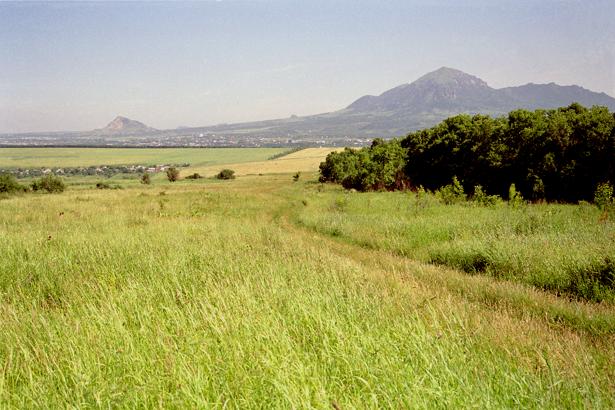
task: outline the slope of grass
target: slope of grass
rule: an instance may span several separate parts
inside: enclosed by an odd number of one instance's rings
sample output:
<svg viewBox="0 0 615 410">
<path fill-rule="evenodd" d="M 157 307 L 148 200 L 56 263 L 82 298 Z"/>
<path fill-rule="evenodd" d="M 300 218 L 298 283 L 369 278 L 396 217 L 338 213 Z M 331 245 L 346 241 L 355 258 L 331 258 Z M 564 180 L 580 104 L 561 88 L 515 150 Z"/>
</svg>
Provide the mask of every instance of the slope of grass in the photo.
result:
<svg viewBox="0 0 615 410">
<path fill-rule="evenodd" d="M 7 408 L 109 407 L 356 408 L 416 408 L 435 407 L 612 408 L 615 404 L 615 340 L 613 333 L 593 334 L 568 326 L 556 326 L 539 315 L 525 314 L 523 309 L 471 299 L 430 278 L 451 277 L 471 287 L 490 286 L 506 294 L 511 285 L 486 278 L 461 275 L 433 266 L 416 264 L 407 258 L 351 245 L 288 224 L 291 214 L 322 225 L 313 213 L 337 214 L 339 230 L 349 229 L 343 219 L 389 202 L 368 196 L 342 202 L 338 191 L 321 191 L 310 181 L 293 183 L 289 175 L 239 178 L 229 182 L 204 180 L 104 191 L 71 189 L 60 195 L 28 195 L 4 200 L 0 209 L 0 368 L 0 403 Z M 528 307 L 552 300 L 539 293 L 525 293 Z M 560 300 L 573 312 L 592 312 L 593 307 Z M 388 231 L 398 218 L 396 205 L 390 205 Z M 613 308 L 602 307 L 602 314 L 613 324 Z M 369 207 L 361 202 L 371 198 Z"/>
</svg>

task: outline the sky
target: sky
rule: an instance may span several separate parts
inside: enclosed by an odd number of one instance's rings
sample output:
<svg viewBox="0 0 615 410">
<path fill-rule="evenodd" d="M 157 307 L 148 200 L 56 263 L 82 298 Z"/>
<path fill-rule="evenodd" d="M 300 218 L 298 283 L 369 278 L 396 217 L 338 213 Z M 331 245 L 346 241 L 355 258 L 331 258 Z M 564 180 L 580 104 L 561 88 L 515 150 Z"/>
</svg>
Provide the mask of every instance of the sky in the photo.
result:
<svg viewBox="0 0 615 410">
<path fill-rule="evenodd" d="M 269 0 L 237 1 L 226 0 L 193 2 L 0 2 L 0 133 L 100 129 L 119 114 L 160 129 L 228 123 L 321 113 L 341 109 L 365 94 L 377 95 L 443 66 L 456 68 L 479 77 L 495 88 L 529 83 L 575 84 L 615 96 L 615 1 L 529 0 L 509 0 L 295 1 Z"/>
</svg>

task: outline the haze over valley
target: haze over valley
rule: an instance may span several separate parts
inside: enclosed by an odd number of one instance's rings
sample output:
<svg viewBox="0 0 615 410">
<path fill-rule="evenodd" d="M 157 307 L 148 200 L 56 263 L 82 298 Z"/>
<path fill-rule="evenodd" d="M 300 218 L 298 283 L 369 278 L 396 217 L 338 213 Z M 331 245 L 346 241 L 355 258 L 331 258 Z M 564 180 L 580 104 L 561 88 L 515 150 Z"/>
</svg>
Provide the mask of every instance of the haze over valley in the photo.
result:
<svg viewBox="0 0 615 410">
<path fill-rule="evenodd" d="M 424 75 L 415 81 L 392 88 L 377 96 L 367 95 L 359 98 L 346 107 L 332 112 L 309 116 L 292 116 L 288 118 L 242 123 L 157 130 L 136 120 L 118 116 L 105 127 L 87 132 L 69 132 L 10 134 L 0 135 L 0 145 L 13 146 L 19 145 L 30 146 L 60 145 L 67 146 L 237 146 L 247 147 L 300 145 L 305 146 L 363 146 L 375 137 L 391 138 L 405 135 L 411 131 L 432 126 L 448 117 L 462 113 L 473 114 L 505 115 L 514 109 L 548 109 L 568 105 L 575 102 L 587 106 L 599 105 L 615 110 L 615 99 L 603 92 L 594 92 L 579 86 L 561 86 L 554 83 L 542 84 L 531 83 L 521 86 L 496 89 L 477 77 L 452 68 L 443 67 Z"/>
</svg>

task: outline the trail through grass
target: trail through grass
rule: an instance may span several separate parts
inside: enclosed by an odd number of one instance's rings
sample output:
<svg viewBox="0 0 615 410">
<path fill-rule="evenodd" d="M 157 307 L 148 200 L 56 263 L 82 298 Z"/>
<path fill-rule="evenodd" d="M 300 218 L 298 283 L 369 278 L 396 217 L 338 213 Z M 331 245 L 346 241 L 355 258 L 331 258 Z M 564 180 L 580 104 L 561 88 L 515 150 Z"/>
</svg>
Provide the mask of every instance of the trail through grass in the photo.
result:
<svg viewBox="0 0 615 410">
<path fill-rule="evenodd" d="M 305 197 L 311 206 L 303 208 L 297 216 L 297 222 L 318 232 L 343 239 L 368 249 L 382 249 L 420 261 L 444 265 L 458 269 L 470 274 L 485 274 L 498 278 L 526 283 L 560 294 L 593 300 L 615 302 L 615 222 L 601 219 L 601 211 L 592 205 L 531 205 L 514 208 L 504 204 L 494 207 L 478 207 L 470 203 L 444 206 L 428 195 L 418 200 L 415 194 L 403 192 L 353 194 L 333 186 L 316 186 L 327 191 L 321 194 L 314 188 Z"/>
<path fill-rule="evenodd" d="M 0 336 L 0 405 L 10 408 L 38 407 L 305 408 L 443 408 L 466 407 L 495 408 L 612 408 L 615 404 L 615 360 L 614 311 L 611 306 L 571 301 L 515 284 L 428 265 L 386 250 L 366 249 L 297 223 L 297 218 L 313 218 L 335 202 L 340 192 L 319 191 L 308 175 L 295 184 L 289 175 L 243 177 L 233 181 L 198 180 L 106 191 L 69 189 L 65 194 L 17 196 L 0 202 Z M 578 325 L 598 318 L 606 323 L 601 329 Z M 579 322 L 553 320 L 560 312 L 566 312 Z"/>
</svg>

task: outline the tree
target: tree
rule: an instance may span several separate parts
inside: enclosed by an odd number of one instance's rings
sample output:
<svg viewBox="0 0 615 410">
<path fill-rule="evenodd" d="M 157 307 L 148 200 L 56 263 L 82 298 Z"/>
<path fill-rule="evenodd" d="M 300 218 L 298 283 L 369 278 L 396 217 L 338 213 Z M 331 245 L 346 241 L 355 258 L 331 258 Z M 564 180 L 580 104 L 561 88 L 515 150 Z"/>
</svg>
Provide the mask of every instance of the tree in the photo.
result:
<svg viewBox="0 0 615 410">
<path fill-rule="evenodd" d="M 178 180 L 179 178 L 180 172 L 177 168 L 173 167 L 169 167 L 166 171 L 167 178 L 170 182 L 174 182 Z"/>
<path fill-rule="evenodd" d="M 32 182 L 31 186 L 34 191 L 44 190 L 50 193 L 60 193 L 65 190 L 66 186 L 61 178 L 51 174 L 48 174 L 40 179 Z"/>
<path fill-rule="evenodd" d="M 147 185 L 151 184 L 151 178 L 149 173 L 145 172 L 141 177 L 140 182 L 143 184 Z"/>
<path fill-rule="evenodd" d="M 0 193 L 9 193 L 9 194 L 26 190 L 27 188 L 18 183 L 15 177 L 10 174 L 6 173 L 4 174 L 0 174 Z"/>
<path fill-rule="evenodd" d="M 222 169 L 216 176 L 216 178 L 219 179 L 226 180 L 235 179 L 235 171 L 230 169 Z"/>
</svg>

